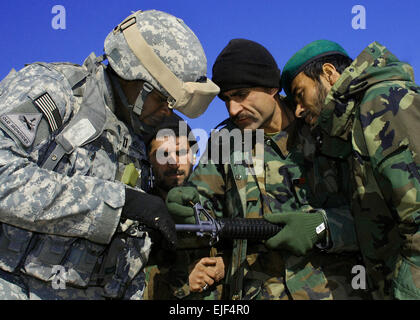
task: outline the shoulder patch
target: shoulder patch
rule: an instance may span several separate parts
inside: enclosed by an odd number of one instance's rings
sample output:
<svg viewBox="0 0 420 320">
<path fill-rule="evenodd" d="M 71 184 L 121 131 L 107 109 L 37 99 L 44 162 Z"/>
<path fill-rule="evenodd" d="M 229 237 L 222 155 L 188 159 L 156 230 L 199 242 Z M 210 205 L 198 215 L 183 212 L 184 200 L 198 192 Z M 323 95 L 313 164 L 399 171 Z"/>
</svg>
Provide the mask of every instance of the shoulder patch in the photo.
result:
<svg viewBox="0 0 420 320">
<path fill-rule="evenodd" d="M 42 113 L 17 113 L 15 114 L 7 114 L 1 115 L 0 120 L 22 143 L 26 148 L 32 145 L 35 139 L 38 126 L 42 118 Z"/>
<path fill-rule="evenodd" d="M 37 98 L 33 100 L 34 103 L 40 110 L 45 116 L 47 120 L 52 131 L 53 132 L 54 132 L 60 128 L 62 124 L 62 120 L 58 109 L 54 101 L 51 97 L 47 92 L 45 92 Z"/>
</svg>

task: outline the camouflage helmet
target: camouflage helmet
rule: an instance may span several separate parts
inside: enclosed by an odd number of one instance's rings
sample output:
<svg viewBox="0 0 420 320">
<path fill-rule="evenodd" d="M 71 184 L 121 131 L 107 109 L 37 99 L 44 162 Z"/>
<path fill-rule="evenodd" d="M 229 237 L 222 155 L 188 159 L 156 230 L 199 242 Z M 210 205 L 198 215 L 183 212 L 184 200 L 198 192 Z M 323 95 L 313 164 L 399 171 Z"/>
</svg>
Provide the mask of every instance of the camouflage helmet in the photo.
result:
<svg viewBox="0 0 420 320">
<path fill-rule="evenodd" d="M 136 20 L 136 26 L 147 43 L 170 70 L 183 82 L 194 82 L 206 76 L 207 68 L 207 62 L 205 54 L 200 42 L 191 29 L 180 19 L 174 16 L 164 12 L 156 10 L 149 10 L 147 11 L 138 11 L 134 13 Z M 124 36 L 121 32 L 116 32 L 117 27 L 109 33 L 105 41 L 104 50 L 109 63 L 118 76 L 126 80 L 143 80 L 149 83 L 163 94 L 169 96 L 168 91 L 149 73 L 130 48 Z"/>
</svg>

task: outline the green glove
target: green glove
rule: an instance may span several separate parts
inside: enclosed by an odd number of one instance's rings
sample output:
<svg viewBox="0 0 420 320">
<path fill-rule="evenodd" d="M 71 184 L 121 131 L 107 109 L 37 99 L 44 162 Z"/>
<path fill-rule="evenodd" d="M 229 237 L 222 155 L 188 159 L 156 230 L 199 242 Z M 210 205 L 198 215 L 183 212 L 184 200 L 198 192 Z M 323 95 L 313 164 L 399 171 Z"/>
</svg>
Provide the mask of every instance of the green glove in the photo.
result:
<svg viewBox="0 0 420 320">
<path fill-rule="evenodd" d="M 324 240 L 326 236 L 326 227 L 323 214 L 320 210 L 318 210 L 312 213 L 302 212 L 289 212 L 274 214 L 268 214 L 264 215 L 264 218 L 271 223 L 284 225 L 283 229 L 266 241 L 266 246 L 271 249 L 284 249 L 289 251 L 298 256 L 305 255 L 308 251 L 312 249 L 315 244 Z"/>
<path fill-rule="evenodd" d="M 199 202 L 199 195 L 198 191 L 195 187 L 185 186 L 172 188 L 168 193 L 166 200 L 166 204 L 169 212 L 172 216 L 176 224 L 194 224 L 196 223 L 194 215 L 194 211 L 191 203 L 195 204 L 195 203 Z"/>
</svg>

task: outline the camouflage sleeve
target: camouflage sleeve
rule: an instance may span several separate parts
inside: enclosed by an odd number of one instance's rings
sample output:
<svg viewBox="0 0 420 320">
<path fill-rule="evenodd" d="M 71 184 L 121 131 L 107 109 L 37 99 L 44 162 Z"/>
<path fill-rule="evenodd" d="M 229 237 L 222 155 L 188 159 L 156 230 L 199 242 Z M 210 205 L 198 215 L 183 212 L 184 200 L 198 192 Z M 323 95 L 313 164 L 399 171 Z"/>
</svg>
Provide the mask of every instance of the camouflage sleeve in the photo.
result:
<svg viewBox="0 0 420 320">
<path fill-rule="evenodd" d="M 2 118 L 23 115 L 31 115 L 39 121 L 37 129 L 31 130 L 37 123 L 29 123 L 25 134 L 18 135 L 23 129 L 12 131 L 2 121 L 0 133 L 0 222 L 36 232 L 64 236 L 85 238 L 98 243 L 108 243 L 117 228 L 121 210 L 125 200 L 125 190 L 122 184 L 86 176 L 78 172 L 78 167 L 85 165 L 79 160 L 74 163 L 75 172 L 68 176 L 40 168 L 38 164 L 51 143 L 50 127 L 54 124 L 66 122 L 76 106 L 70 85 L 64 76 L 49 64 L 32 64 L 17 72 L 10 75 L 0 83 L 0 106 Z M 48 112 L 41 108 L 35 108 L 34 99 L 45 93 L 50 97 Z M 45 111 L 47 120 L 40 116 L 40 109 Z"/>
<path fill-rule="evenodd" d="M 108 243 L 115 231 L 118 224 L 121 210 L 125 200 L 125 190 L 123 184 L 105 181 L 94 177 L 75 175 L 70 177 L 40 168 L 24 151 L 17 147 L 14 141 L 8 137 L 0 129 L 0 221 L 5 223 L 36 232 L 52 234 L 64 236 L 85 238 L 94 242 L 103 243 Z"/>
<path fill-rule="evenodd" d="M 387 204 L 393 214 L 403 241 L 400 264 L 397 268 L 399 275 L 395 282 L 399 282 L 399 279 L 405 284 L 418 291 L 420 285 L 420 141 L 417 128 L 420 120 L 420 88 L 414 82 L 388 81 L 386 85 L 368 90 L 360 109 L 360 119 L 363 135 L 376 178 L 381 189 L 378 199 L 372 196 L 372 206 L 375 206 L 375 201 L 382 201 Z"/>
</svg>

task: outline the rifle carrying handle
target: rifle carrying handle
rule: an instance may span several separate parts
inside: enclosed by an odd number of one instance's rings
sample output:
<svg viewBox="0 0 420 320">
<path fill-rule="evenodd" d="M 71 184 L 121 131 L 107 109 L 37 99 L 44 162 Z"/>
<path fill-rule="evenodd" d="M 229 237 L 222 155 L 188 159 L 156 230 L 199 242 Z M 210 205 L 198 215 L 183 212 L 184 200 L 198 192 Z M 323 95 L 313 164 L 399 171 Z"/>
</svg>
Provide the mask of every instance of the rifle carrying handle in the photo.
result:
<svg viewBox="0 0 420 320">
<path fill-rule="evenodd" d="M 221 225 L 221 231 L 220 238 L 238 239 L 259 240 L 266 240 L 277 234 L 282 228 L 281 226 L 271 223 L 261 218 L 223 218 L 218 220 Z"/>
</svg>

